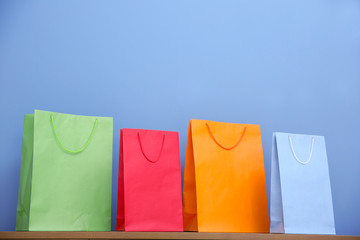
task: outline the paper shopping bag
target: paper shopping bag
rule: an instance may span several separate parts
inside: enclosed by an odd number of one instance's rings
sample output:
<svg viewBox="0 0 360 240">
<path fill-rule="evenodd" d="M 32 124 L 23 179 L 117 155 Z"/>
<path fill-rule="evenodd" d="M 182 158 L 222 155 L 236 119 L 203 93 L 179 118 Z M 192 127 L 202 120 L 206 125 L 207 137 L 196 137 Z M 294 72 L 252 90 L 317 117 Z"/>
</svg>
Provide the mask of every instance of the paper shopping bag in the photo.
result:
<svg viewBox="0 0 360 240">
<path fill-rule="evenodd" d="M 119 169 L 118 194 L 117 225 L 116 230 L 121 231 L 183 231 L 182 207 L 181 184 L 180 156 L 179 149 L 179 138 L 177 132 L 133 129 L 122 129 L 120 140 Z"/>
<path fill-rule="evenodd" d="M 184 231 L 212 232 L 269 232 L 268 211 L 262 145 L 259 125 L 226 123 L 200 120 L 191 120 L 189 126 L 184 176 L 183 193 Z"/>
<path fill-rule="evenodd" d="M 271 232 L 276 233 L 320 234 L 335 234 L 335 229 L 331 191 L 327 157 L 324 137 L 320 136 L 282 133 L 276 132 L 273 136 L 273 145 L 271 165 L 271 185 L 270 212 Z"/>
<path fill-rule="evenodd" d="M 35 110 L 35 114 L 25 115 L 24 124 L 20 180 L 17 210 L 16 230 L 21 231 L 110 231 L 111 225 L 111 199 L 113 119 L 106 117 L 89 117 Z"/>
</svg>

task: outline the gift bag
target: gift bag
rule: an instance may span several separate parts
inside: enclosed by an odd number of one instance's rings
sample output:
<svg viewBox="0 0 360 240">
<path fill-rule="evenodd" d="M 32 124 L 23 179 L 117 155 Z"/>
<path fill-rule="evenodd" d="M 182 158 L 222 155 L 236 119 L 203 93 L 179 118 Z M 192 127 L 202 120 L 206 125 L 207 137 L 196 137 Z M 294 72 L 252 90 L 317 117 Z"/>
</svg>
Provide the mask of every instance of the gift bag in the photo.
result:
<svg viewBox="0 0 360 240">
<path fill-rule="evenodd" d="M 323 234 L 335 234 L 335 229 L 331 191 L 327 157 L 324 136 L 319 136 L 283 133 L 276 132 L 273 136 L 273 144 L 271 164 L 271 185 L 270 208 L 270 229 L 272 233 Z"/>
<path fill-rule="evenodd" d="M 21 231 L 110 231 L 111 225 L 111 200 L 113 119 L 106 117 L 89 117 L 35 110 L 34 114 L 25 115 L 24 124 L 19 193 L 18 197 L 16 230 Z"/>
<path fill-rule="evenodd" d="M 200 120 L 191 120 L 189 126 L 184 176 L 183 193 L 184 231 L 212 232 L 269 232 L 268 211 L 262 145 L 259 125 L 226 123 Z"/>
<path fill-rule="evenodd" d="M 148 130 L 130 129 L 122 129 L 120 136 L 119 172 L 118 191 L 117 220 L 117 225 L 116 230 L 121 231 L 183 231 L 182 211 L 181 178 L 179 144 L 178 132 Z"/>
</svg>

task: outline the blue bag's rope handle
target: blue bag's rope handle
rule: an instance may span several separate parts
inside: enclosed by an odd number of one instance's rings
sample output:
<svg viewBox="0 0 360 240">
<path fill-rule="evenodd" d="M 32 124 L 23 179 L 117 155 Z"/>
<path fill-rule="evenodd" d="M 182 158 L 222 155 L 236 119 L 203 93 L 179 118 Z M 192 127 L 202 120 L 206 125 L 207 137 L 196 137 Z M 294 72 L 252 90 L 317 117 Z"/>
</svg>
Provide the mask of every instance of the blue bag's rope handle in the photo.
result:
<svg viewBox="0 0 360 240">
<path fill-rule="evenodd" d="M 92 138 L 97 125 L 98 120 L 96 118 L 91 134 L 89 138 L 85 144 L 81 149 L 77 150 L 70 150 L 65 147 L 64 146 L 61 142 L 58 136 L 55 125 L 52 113 L 50 116 L 52 123 L 52 125 L 56 138 L 60 145 L 63 149 L 64 150 L 71 153 L 79 153 L 83 151 L 89 144 Z"/>
<path fill-rule="evenodd" d="M 142 145 L 139 131 L 137 132 L 138 140 L 140 147 L 142 153 L 147 160 L 152 163 L 156 163 L 159 159 L 163 150 L 165 138 L 165 134 L 164 132 L 163 137 L 160 151 L 156 159 L 157 160 L 152 160 L 146 156 L 146 155 L 143 149 Z"/>
<path fill-rule="evenodd" d="M 310 154 L 308 160 L 304 162 L 299 159 L 296 154 L 294 150 L 292 141 L 290 135 L 288 135 L 288 137 L 290 144 L 291 149 L 294 157 L 296 161 L 304 165 L 308 164 L 310 161 L 312 157 L 314 146 L 314 138 L 313 136 L 311 140 L 312 144 L 311 142 L 311 147 Z"/>
</svg>

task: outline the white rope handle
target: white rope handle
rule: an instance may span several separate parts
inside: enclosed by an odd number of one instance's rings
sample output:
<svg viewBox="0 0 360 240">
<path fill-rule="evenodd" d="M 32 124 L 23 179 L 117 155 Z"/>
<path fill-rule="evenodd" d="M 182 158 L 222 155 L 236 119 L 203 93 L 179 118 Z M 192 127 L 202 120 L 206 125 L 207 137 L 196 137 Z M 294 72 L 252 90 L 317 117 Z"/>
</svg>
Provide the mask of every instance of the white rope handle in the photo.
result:
<svg viewBox="0 0 360 240">
<path fill-rule="evenodd" d="M 296 154 L 294 150 L 292 141 L 290 135 L 288 136 L 292 152 L 296 161 L 304 165 L 308 164 L 310 161 L 312 156 L 314 145 L 314 137 L 312 137 L 312 141 L 310 155 L 307 161 L 304 162 L 300 160 L 299 159 Z"/>
</svg>

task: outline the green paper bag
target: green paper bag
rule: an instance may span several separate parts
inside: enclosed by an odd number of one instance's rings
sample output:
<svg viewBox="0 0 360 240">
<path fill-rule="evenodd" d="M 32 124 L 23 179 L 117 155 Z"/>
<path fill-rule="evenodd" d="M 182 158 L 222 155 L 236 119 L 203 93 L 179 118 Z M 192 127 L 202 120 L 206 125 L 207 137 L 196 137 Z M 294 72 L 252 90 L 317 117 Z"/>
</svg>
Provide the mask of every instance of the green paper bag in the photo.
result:
<svg viewBox="0 0 360 240">
<path fill-rule="evenodd" d="M 109 117 L 93 117 L 65 114 L 36 110 L 34 114 L 25 115 L 23 137 L 19 193 L 18 200 L 16 230 L 21 231 L 111 231 L 111 194 L 112 172 L 113 119 Z"/>
</svg>

